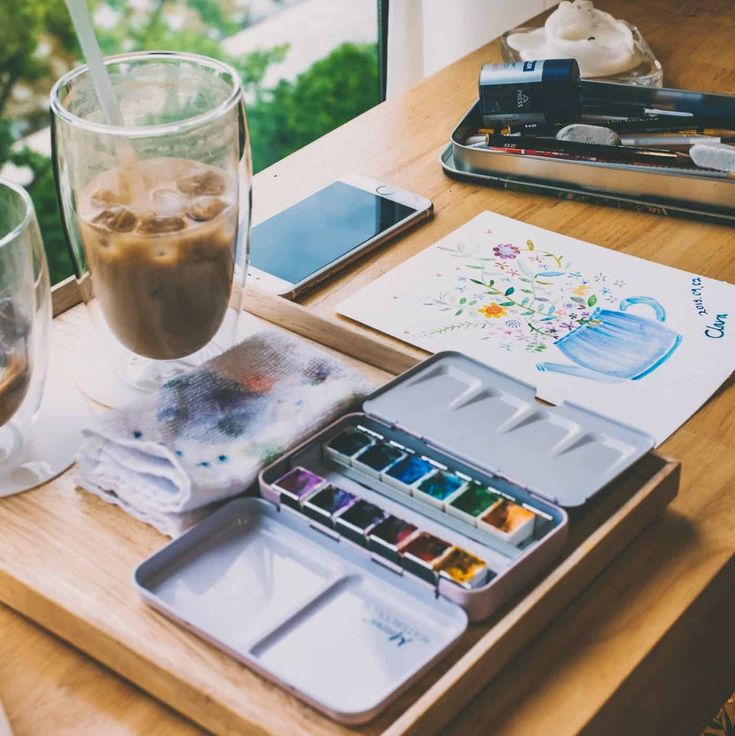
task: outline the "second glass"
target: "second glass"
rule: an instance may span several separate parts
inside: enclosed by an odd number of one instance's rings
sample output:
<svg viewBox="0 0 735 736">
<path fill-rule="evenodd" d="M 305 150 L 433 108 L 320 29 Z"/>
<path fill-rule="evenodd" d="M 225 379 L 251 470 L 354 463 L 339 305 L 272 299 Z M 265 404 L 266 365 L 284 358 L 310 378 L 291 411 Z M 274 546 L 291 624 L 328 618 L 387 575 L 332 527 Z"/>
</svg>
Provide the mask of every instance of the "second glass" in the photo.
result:
<svg viewBox="0 0 735 736">
<path fill-rule="evenodd" d="M 54 165 L 62 213 L 80 287 L 99 334 L 89 350 L 102 352 L 98 359 L 110 365 L 109 375 L 82 382 L 82 387 L 105 404 L 123 403 L 132 396 L 129 389 L 152 390 L 170 377 L 224 350 L 235 342 L 245 277 L 250 216 L 250 159 L 246 120 L 239 77 L 231 67 L 212 59 L 187 54 L 160 52 L 122 55 L 104 60 L 126 125 L 118 128 L 105 123 L 87 66 L 72 71 L 55 85 L 51 98 Z M 121 380 L 128 388 L 117 393 L 108 383 Z M 117 345 L 111 346 L 110 333 L 115 336 Z"/>
</svg>

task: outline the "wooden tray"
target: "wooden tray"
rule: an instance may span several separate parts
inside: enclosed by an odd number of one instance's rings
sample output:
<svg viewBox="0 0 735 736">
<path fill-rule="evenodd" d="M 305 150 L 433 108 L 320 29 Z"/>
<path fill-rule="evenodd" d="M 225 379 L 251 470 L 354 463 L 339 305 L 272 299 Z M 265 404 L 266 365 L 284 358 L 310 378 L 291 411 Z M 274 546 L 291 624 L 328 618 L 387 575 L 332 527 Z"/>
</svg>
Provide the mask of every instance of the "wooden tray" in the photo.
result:
<svg viewBox="0 0 735 736">
<path fill-rule="evenodd" d="M 132 571 L 139 561 L 166 542 L 158 533 L 96 498 L 75 489 L 71 473 L 35 491 L 4 500 L 0 506 L 0 599 L 215 733 L 294 734 L 402 734 L 435 733 L 601 571 L 677 494 L 680 465 L 651 452 L 571 520 L 569 543 L 564 556 L 553 570 L 485 623 L 470 626 L 456 651 L 375 721 L 355 730 L 336 724 L 152 610 L 139 600 L 131 584 Z M 252 297 L 251 308 L 275 322 L 281 314 L 293 330 L 354 354 L 395 371 L 416 361 L 413 354 L 384 346 L 379 354 L 370 351 L 370 343 L 338 328 L 301 307 Z"/>
<path fill-rule="evenodd" d="M 142 604 L 133 589 L 130 574 L 138 562 L 165 542 L 155 531 L 76 488 L 69 474 L 42 489 L 4 500 L 0 507 L 0 599 L 210 730 L 219 733 L 296 734 L 343 734 L 352 731 L 331 721 Z M 562 562 L 530 591 L 485 623 L 471 626 L 456 653 L 416 686 L 376 721 L 354 731 L 370 734 L 434 733 L 473 697 L 485 683 L 591 581 L 676 495 L 680 466 L 652 453 L 646 456 L 572 523 L 568 551 Z"/>
</svg>

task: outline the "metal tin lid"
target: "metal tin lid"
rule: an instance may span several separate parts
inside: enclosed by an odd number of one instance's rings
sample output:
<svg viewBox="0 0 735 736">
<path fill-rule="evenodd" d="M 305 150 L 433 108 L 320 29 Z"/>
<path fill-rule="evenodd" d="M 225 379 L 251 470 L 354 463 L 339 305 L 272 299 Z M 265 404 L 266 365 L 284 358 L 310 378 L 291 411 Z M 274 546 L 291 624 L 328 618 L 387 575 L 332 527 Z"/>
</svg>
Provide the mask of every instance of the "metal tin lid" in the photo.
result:
<svg viewBox="0 0 735 736">
<path fill-rule="evenodd" d="M 222 507 L 138 566 L 133 581 L 146 602 L 332 717 L 347 723 L 363 723 L 378 713 L 456 643 L 467 627 L 467 615 L 459 606 L 435 594 L 434 589 L 422 581 L 390 572 L 350 544 L 341 544 L 289 513 L 262 499 L 239 498 Z"/>
<path fill-rule="evenodd" d="M 567 402 L 556 407 L 537 400 L 535 387 L 457 352 L 440 352 L 429 358 L 373 393 L 363 404 L 366 413 L 421 438 L 428 444 L 479 468 L 507 478 L 540 496 L 565 507 L 580 506 L 654 446 L 654 438 L 649 434 Z"/>
</svg>

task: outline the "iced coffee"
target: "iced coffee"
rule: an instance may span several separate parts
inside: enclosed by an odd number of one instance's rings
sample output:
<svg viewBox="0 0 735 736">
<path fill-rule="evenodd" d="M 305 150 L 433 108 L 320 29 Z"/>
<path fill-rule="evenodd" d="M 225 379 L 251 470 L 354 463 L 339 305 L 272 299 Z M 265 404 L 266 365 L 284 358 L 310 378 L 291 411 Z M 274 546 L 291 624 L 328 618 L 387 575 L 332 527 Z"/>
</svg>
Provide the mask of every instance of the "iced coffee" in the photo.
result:
<svg viewBox="0 0 735 736">
<path fill-rule="evenodd" d="M 132 178 L 122 169 L 107 171 L 94 178 L 83 191 L 77 205 L 79 227 L 96 297 L 112 331 L 125 346 L 138 355 L 163 360 L 180 358 L 194 353 L 210 341 L 221 325 L 229 302 L 233 276 L 238 221 L 236 187 L 218 168 L 182 159 L 152 159 L 139 162 L 136 180 L 143 183 L 145 191 L 132 191 Z"/>
</svg>

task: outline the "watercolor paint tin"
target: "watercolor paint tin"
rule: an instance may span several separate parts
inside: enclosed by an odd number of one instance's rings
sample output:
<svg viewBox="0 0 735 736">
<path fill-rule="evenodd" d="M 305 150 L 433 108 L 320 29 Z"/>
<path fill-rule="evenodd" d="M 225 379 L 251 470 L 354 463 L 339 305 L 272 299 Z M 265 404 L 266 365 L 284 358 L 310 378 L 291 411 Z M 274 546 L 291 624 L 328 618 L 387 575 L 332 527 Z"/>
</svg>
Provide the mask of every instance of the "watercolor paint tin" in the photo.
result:
<svg viewBox="0 0 735 736">
<path fill-rule="evenodd" d="M 536 402 L 535 388 L 458 353 L 437 353 L 369 396 L 360 412 L 348 413 L 272 463 L 259 474 L 260 499 L 242 498 L 220 508 L 144 563 L 136 571 L 137 586 L 146 601 L 332 717 L 347 723 L 362 723 L 376 715 L 451 649 L 471 621 L 484 620 L 552 564 L 564 548 L 569 522 L 565 507 L 581 506 L 654 445 L 651 436 L 571 404 L 552 406 Z M 421 481 L 442 470 L 491 488 L 506 502 L 502 515 L 495 505 L 474 516 L 475 506 L 458 502 L 471 485 L 442 500 L 443 505 L 425 502 L 416 495 Z M 383 470 L 361 467 L 354 458 L 377 440 L 400 446 L 407 454 Z M 327 482 L 290 506 L 279 487 L 296 467 Z M 535 510 L 533 521 L 514 519 L 507 501 Z M 378 517 L 371 504 L 390 516 L 373 525 Z M 354 444 L 333 441 L 347 431 Z M 521 543 L 512 543 L 520 531 L 531 534 Z"/>
</svg>

